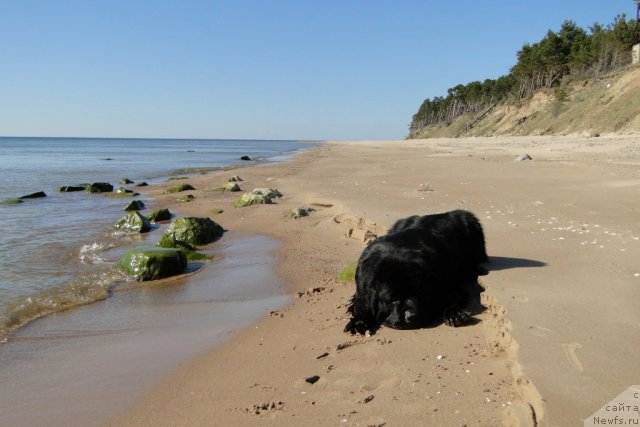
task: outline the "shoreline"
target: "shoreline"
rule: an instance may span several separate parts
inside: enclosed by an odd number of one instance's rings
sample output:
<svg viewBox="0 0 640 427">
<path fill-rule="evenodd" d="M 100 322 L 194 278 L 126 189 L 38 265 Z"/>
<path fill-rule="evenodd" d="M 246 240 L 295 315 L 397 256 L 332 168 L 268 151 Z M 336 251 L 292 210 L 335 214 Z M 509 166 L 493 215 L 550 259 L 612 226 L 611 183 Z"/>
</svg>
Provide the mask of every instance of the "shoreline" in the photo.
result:
<svg viewBox="0 0 640 427">
<path fill-rule="evenodd" d="M 151 423 L 189 425 L 214 421 L 228 425 L 264 424 L 295 425 L 303 422 L 321 425 L 359 425 L 406 424 L 408 419 L 438 425 L 516 425 L 569 425 L 581 421 L 629 386 L 628 379 L 640 374 L 630 355 L 607 353 L 606 349 L 626 346 L 639 320 L 633 305 L 640 292 L 634 285 L 634 258 L 640 237 L 633 200 L 640 194 L 640 145 L 636 136 L 611 136 L 599 138 L 556 137 L 472 138 L 383 142 L 331 143 L 298 155 L 287 163 L 235 170 L 245 179 L 242 189 L 269 186 L 285 194 L 276 204 L 237 209 L 230 206 L 236 195 L 205 192 L 223 182 L 226 175 L 198 176 L 196 200 L 183 208 L 194 216 L 210 216 L 211 208 L 224 208 L 225 212 L 211 217 L 226 228 L 272 235 L 284 243 L 279 253 L 278 272 L 291 287 L 294 303 L 239 333 L 230 342 L 178 369 L 128 411 L 112 420 L 111 425 L 144 425 Z M 463 208 L 475 212 L 484 224 L 492 272 L 483 278 L 486 312 L 478 316 L 482 324 L 464 328 L 440 327 L 407 332 L 384 328 L 371 337 L 352 337 L 342 333 L 346 305 L 354 286 L 334 279 L 337 272 L 359 256 L 365 244 L 357 238 L 368 230 L 379 234 L 399 217 Z M 319 209 L 309 217 L 296 220 L 283 219 L 288 209 L 315 204 Z M 533 161 L 513 161 L 520 154 L 531 154 Z M 616 318 L 616 334 L 610 334 L 607 323 Z M 304 380 L 315 374 L 321 378 L 313 386 Z"/>
</svg>

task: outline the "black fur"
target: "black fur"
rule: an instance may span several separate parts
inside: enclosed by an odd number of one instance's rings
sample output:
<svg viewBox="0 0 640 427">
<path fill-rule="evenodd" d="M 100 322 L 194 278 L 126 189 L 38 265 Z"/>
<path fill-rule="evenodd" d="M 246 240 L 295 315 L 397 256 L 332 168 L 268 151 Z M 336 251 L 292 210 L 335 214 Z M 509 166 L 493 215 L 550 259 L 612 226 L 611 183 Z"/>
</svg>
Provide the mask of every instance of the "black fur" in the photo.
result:
<svg viewBox="0 0 640 427">
<path fill-rule="evenodd" d="M 368 330 L 373 333 L 382 325 L 398 329 L 411 329 L 423 327 L 441 321 L 451 326 L 460 326 L 470 322 L 470 315 L 465 309 L 477 284 L 478 275 L 487 273 L 479 264 L 488 261 L 485 246 L 484 234 L 480 222 L 472 213 L 462 210 L 456 210 L 447 213 L 409 217 L 397 221 L 387 235 L 377 238 L 363 252 L 358 262 L 356 273 L 356 291 L 347 310 L 353 316 L 345 328 L 345 332 L 364 334 Z"/>
</svg>

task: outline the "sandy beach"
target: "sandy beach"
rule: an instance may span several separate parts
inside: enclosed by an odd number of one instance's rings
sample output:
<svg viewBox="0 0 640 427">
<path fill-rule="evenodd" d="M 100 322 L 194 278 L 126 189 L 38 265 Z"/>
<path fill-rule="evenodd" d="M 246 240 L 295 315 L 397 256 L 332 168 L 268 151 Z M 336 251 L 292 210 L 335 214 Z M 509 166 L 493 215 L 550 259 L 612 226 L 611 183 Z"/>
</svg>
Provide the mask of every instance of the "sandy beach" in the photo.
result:
<svg viewBox="0 0 640 427">
<path fill-rule="evenodd" d="M 583 420 L 640 379 L 640 366 L 637 362 L 640 288 L 640 221 L 640 136 L 515 137 L 389 141 L 331 142 L 305 152 L 284 163 L 243 168 L 189 178 L 196 200 L 178 204 L 175 195 L 162 195 L 165 185 L 150 187 L 148 194 L 181 216 L 208 216 L 231 231 L 265 234 L 279 240 L 277 272 L 287 284 L 292 303 L 242 331 L 224 345 L 176 370 L 131 408 L 108 423 L 113 426 L 272 425 L 405 426 L 582 425 Z M 479 324 L 461 328 L 444 326 L 408 332 L 383 328 L 369 338 L 344 334 L 346 306 L 355 284 L 337 280 L 337 273 L 361 254 L 367 235 L 382 235 L 395 220 L 409 215 L 434 213 L 460 208 L 474 211 L 484 226 L 491 264 L 489 275 L 482 277 L 484 313 L 478 315 Z M 234 208 L 233 203 L 240 193 L 217 192 L 231 174 L 241 175 L 243 191 L 263 186 L 277 189 L 285 195 L 274 204 Z M 300 206 L 316 209 L 309 217 L 288 219 L 285 213 Z M 515 161 L 522 154 L 530 155 L 533 160 Z M 305 379 L 319 377 L 313 385 Z"/>
</svg>

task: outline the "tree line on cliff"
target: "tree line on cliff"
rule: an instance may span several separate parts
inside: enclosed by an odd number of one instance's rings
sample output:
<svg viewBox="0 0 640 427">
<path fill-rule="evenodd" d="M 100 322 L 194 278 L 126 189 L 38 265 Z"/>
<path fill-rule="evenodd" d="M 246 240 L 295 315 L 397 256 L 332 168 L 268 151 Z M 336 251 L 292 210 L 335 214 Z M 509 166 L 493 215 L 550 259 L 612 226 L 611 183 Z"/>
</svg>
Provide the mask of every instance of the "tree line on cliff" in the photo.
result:
<svg viewBox="0 0 640 427">
<path fill-rule="evenodd" d="M 425 126 L 447 123 L 464 114 L 474 114 L 482 111 L 501 101 L 510 100 L 520 100 L 531 96 L 535 91 L 546 88 L 558 88 L 562 85 L 576 79 L 594 78 L 628 64 L 631 60 L 630 49 L 636 42 L 640 31 L 635 20 L 628 20 L 624 14 L 615 17 L 614 22 L 606 26 L 596 23 L 587 31 L 571 21 L 565 21 L 558 32 L 549 30 L 543 39 L 533 44 L 525 44 L 517 53 L 517 63 L 511 68 L 509 73 L 498 78 L 461 84 L 447 90 L 448 95 L 425 99 L 412 119 L 409 131 L 414 131 Z"/>
</svg>

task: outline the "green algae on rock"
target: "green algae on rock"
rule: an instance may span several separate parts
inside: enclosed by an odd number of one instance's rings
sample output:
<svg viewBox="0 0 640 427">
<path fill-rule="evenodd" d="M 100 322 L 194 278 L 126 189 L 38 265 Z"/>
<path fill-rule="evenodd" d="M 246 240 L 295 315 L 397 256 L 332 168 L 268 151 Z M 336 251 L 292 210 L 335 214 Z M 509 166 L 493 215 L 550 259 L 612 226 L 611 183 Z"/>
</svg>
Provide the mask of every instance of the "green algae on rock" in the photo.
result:
<svg viewBox="0 0 640 427">
<path fill-rule="evenodd" d="M 272 204 L 271 198 L 268 198 L 263 195 L 250 193 L 246 193 L 242 195 L 242 196 L 235 200 L 234 205 L 236 207 L 244 207 L 257 204 Z"/>
<path fill-rule="evenodd" d="M 168 228 L 163 234 L 158 246 L 163 247 L 176 247 L 176 242 L 183 242 L 194 247 L 214 242 L 223 236 L 224 230 L 221 226 L 209 218 L 187 217 L 182 218 L 177 218 L 170 224 Z"/>
<path fill-rule="evenodd" d="M 181 250 L 169 248 L 157 248 L 135 248 L 128 251 L 117 263 L 117 267 L 140 281 L 156 280 L 181 274 L 185 271 L 188 263 L 187 258 Z"/>
<path fill-rule="evenodd" d="M 120 179 L 119 183 L 122 184 L 132 184 L 135 182 L 133 181 L 128 178 L 123 178 L 121 179 Z"/>
<path fill-rule="evenodd" d="M 234 192 L 238 192 L 241 191 L 241 187 L 236 183 L 238 182 L 227 182 L 223 187 L 224 191 Z"/>
<path fill-rule="evenodd" d="M 11 199 L 6 199 L 2 201 L 0 201 L 0 205 L 6 205 L 4 206 L 12 205 L 16 205 L 24 202 L 23 200 L 16 198 L 9 198 Z"/>
<path fill-rule="evenodd" d="M 172 187 L 167 188 L 164 192 L 164 194 L 168 194 L 186 191 L 193 190 L 195 190 L 195 188 L 189 184 L 185 183 L 184 184 L 180 184 Z"/>
<path fill-rule="evenodd" d="M 286 217 L 289 218 L 297 219 L 301 217 L 305 217 L 308 216 L 312 212 L 316 210 L 312 208 L 307 208 L 301 207 L 303 208 L 296 208 L 287 213 Z"/>
<path fill-rule="evenodd" d="M 132 232 L 142 233 L 147 232 L 151 230 L 152 226 L 150 222 L 147 218 L 136 211 L 134 211 L 129 213 L 120 219 L 114 226 L 115 228 L 123 231 Z"/>
<path fill-rule="evenodd" d="M 152 212 L 148 217 L 148 219 L 152 222 L 166 221 L 171 219 L 171 213 L 168 209 L 164 208 L 162 209 L 158 209 Z"/>
</svg>

